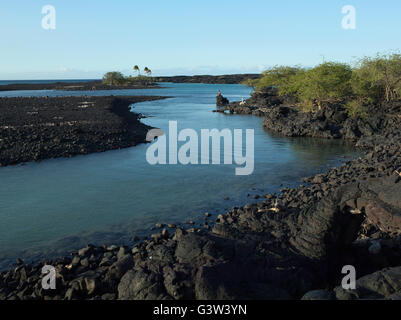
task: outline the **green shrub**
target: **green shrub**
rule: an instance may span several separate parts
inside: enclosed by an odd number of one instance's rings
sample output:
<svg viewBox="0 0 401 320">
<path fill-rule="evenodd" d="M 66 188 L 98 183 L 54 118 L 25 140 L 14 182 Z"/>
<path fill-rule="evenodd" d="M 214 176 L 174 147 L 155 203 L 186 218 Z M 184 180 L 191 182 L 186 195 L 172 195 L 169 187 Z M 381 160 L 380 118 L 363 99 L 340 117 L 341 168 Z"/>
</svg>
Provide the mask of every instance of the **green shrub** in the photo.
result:
<svg viewBox="0 0 401 320">
<path fill-rule="evenodd" d="M 150 77 L 141 75 L 124 77 L 122 73 L 118 72 L 107 72 L 103 77 L 103 83 L 109 85 L 114 85 L 118 86 L 125 85 L 148 85 L 153 83 L 154 79 Z"/>
<path fill-rule="evenodd" d="M 378 54 L 375 58 L 366 57 L 360 60 L 355 68 L 352 81 L 352 87 L 355 95 L 367 99 L 371 102 L 377 102 L 384 101 L 389 102 L 399 98 L 401 94 L 401 54 Z"/>
<path fill-rule="evenodd" d="M 321 108 L 324 102 L 329 102 L 343 100 L 351 95 L 350 81 L 352 74 L 352 70 L 350 66 L 340 63 L 328 62 L 311 69 L 305 69 L 298 67 L 277 66 L 263 72 L 263 77 L 258 80 L 248 80 L 247 85 L 254 87 L 257 91 L 267 87 L 276 87 L 280 96 L 293 96 L 300 104 L 300 110 L 311 110 L 317 107 Z"/>
<path fill-rule="evenodd" d="M 299 99 L 304 106 L 317 106 L 320 110 L 325 102 L 337 102 L 349 98 L 352 92 L 350 85 L 350 81 L 352 76 L 352 70 L 350 66 L 346 64 L 331 62 L 326 62 L 306 71 L 298 80 L 299 82 L 297 93 Z"/>
<path fill-rule="evenodd" d="M 265 71 L 261 79 L 252 80 L 248 80 L 247 83 L 248 85 L 254 87 L 257 91 L 267 87 L 274 87 L 278 89 L 279 95 L 293 95 L 297 93 L 299 83 L 298 79 L 300 75 L 304 73 L 304 70 L 298 67 L 276 66 L 272 68 Z"/>
<path fill-rule="evenodd" d="M 364 105 L 392 101 L 401 98 L 401 54 L 397 53 L 390 54 L 378 54 L 374 57 L 366 57 L 358 61 L 353 69 L 347 64 L 332 62 L 326 62 L 310 69 L 306 69 L 298 67 L 276 66 L 263 72 L 261 79 L 244 81 L 244 83 L 259 90 L 269 87 L 275 87 L 280 96 L 291 96 L 298 104 L 299 109 L 309 111 L 318 108 L 322 108 L 325 103 L 339 102 L 345 104 L 350 115 L 364 115 Z"/>
<path fill-rule="evenodd" d="M 110 72 L 106 73 L 103 77 L 103 83 L 109 85 L 120 85 L 124 83 L 125 79 L 122 73 L 114 71 L 115 72 Z"/>
<path fill-rule="evenodd" d="M 366 118 L 368 114 L 367 113 L 366 108 L 365 108 L 363 103 L 359 100 L 351 100 L 345 104 L 345 108 L 347 113 L 350 117 L 357 117 Z"/>
</svg>

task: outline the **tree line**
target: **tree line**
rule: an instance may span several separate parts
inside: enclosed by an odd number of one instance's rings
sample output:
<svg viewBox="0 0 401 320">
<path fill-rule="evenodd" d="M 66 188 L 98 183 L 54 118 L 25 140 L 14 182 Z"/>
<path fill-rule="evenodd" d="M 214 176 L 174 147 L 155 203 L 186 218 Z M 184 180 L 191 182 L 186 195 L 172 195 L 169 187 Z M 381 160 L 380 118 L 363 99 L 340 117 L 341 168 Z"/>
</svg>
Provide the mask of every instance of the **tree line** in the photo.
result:
<svg viewBox="0 0 401 320">
<path fill-rule="evenodd" d="M 247 81 L 246 85 L 254 87 L 258 91 L 268 88 L 274 88 L 280 96 L 288 96 L 294 98 L 297 104 L 303 111 L 319 110 L 329 103 L 340 103 L 344 104 L 349 114 L 353 116 L 365 114 L 367 105 L 372 104 L 389 103 L 401 97 L 401 54 L 393 53 L 389 54 L 378 54 L 374 57 L 365 57 L 357 61 L 354 66 L 345 63 L 333 62 L 325 62 L 312 68 L 305 68 L 297 66 L 275 66 L 265 71 L 261 79 Z"/>
</svg>

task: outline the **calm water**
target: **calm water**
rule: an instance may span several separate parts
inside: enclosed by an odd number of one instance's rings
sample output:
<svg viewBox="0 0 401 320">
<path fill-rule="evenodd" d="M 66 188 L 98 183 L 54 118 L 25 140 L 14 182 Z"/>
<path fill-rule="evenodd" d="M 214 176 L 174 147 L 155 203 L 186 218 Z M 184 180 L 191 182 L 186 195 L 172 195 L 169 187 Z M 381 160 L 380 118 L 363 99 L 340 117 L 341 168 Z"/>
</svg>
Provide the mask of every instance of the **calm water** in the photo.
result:
<svg viewBox="0 0 401 320">
<path fill-rule="evenodd" d="M 299 184 L 302 177 L 318 173 L 356 155 L 352 147 L 343 145 L 336 141 L 302 138 L 293 139 L 274 136 L 263 130 L 261 118 L 243 115 L 225 115 L 211 112 L 214 108 L 216 92 L 220 89 L 231 101 L 249 97 L 250 89 L 240 85 L 172 84 L 163 84 L 164 89 L 81 92 L 33 91 L 0 92 L 0 96 L 81 95 L 159 95 L 174 96 L 170 99 L 135 104 L 133 110 L 147 116 L 142 122 L 168 131 L 168 120 L 178 120 L 178 129 L 192 128 L 200 132 L 200 128 L 217 129 L 251 128 L 255 129 L 255 170 L 251 176 L 235 176 L 234 169 L 237 165 L 163 165 L 151 166 L 146 161 L 145 155 L 148 145 L 144 144 L 131 148 L 84 156 L 78 156 L 71 159 L 54 159 L 36 163 L 0 168 L 0 267 L 7 266 L 17 255 L 27 259 L 63 253 L 67 250 L 83 246 L 87 243 L 129 243 L 133 236 L 146 234 L 156 222 L 171 223 L 203 218 L 204 212 L 219 213 L 230 207 L 252 201 L 248 194 L 275 192 L 280 189 L 280 183 L 290 187 Z"/>
<path fill-rule="evenodd" d="M 16 84 L 45 84 L 57 82 L 74 83 L 83 82 L 87 82 L 96 80 L 100 80 L 98 79 L 88 79 L 82 80 L 68 79 L 66 80 L 0 80 L 0 87 L 1 85 Z"/>
</svg>

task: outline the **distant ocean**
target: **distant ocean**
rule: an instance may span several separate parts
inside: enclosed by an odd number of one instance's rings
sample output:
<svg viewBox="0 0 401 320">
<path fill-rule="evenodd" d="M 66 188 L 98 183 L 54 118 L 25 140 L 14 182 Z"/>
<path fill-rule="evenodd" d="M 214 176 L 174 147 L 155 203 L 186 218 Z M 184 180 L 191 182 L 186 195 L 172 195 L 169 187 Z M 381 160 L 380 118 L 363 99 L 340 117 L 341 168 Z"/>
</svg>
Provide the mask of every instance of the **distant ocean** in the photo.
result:
<svg viewBox="0 0 401 320">
<path fill-rule="evenodd" d="M 60 82 L 72 83 L 83 82 L 87 82 L 99 80 L 101 79 L 69 79 L 67 80 L 59 79 L 57 80 L 0 80 L 0 85 L 19 84 L 44 84 Z"/>
</svg>

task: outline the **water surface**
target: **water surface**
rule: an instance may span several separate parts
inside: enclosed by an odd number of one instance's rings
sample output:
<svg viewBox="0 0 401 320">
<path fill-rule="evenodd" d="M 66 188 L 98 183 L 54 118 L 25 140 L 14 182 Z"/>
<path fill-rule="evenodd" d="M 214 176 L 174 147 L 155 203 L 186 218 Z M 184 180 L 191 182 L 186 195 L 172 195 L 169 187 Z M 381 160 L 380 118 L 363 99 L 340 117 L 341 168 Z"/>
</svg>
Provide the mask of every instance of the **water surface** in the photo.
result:
<svg viewBox="0 0 401 320">
<path fill-rule="evenodd" d="M 178 129 L 191 128 L 198 132 L 202 129 L 244 129 L 251 128 L 255 130 L 255 170 L 251 176 L 235 176 L 235 165 L 151 165 L 146 162 L 145 154 L 148 144 L 143 144 L 135 147 L 66 159 L 53 159 L 36 163 L 0 168 L 0 267 L 7 266 L 17 255 L 27 259 L 62 253 L 73 248 L 79 248 L 89 242 L 97 244 L 129 243 L 134 235 L 144 235 L 157 222 L 174 223 L 202 217 L 206 211 L 216 215 L 235 205 L 242 205 L 252 200 L 247 194 L 260 194 L 279 191 L 280 185 L 293 186 L 300 184 L 300 179 L 323 171 L 357 155 L 353 148 L 338 141 L 304 138 L 288 138 L 271 135 L 262 128 L 262 118 L 245 115 L 225 115 L 211 112 L 215 107 L 215 97 L 219 88 L 231 101 L 249 97 L 250 89 L 239 85 L 184 84 L 164 84 L 162 89 L 75 92 L 51 91 L 26 91 L 0 92 L 0 96 L 112 95 L 157 95 L 174 96 L 169 99 L 135 104 L 132 109 L 148 117 L 141 121 L 168 132 L 168 120 L 178 120 Z"/>
</svg>

